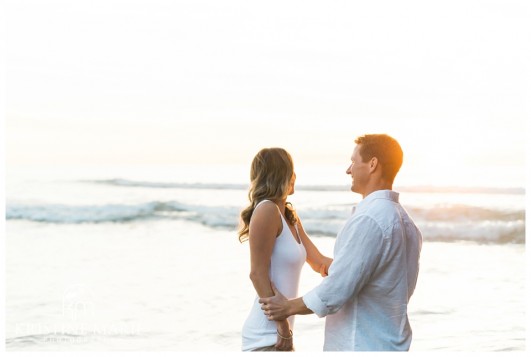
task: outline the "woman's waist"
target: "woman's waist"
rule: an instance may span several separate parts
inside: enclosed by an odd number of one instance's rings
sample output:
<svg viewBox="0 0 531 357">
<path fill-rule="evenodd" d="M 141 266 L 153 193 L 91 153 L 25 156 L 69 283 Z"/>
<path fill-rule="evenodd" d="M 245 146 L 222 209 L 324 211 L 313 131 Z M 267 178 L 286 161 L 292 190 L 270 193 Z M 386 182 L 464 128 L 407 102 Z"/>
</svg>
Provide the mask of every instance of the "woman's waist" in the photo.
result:
<svg viewBox="0 0 531 357">
<path fill-rule="evenodd" d="M 292 299 L 298 297 L 299 284 L 300 276 L 294 277 L 288 279 L 284 276 L 271 273 L 270 279 L 272 283 L 278 291 L 288 299 Z"/>
<path fill-rule="evenodd" d="M 259 296 L 256 296 L 254 301 L 250 312 L 246 321 L 246 325 L 251 326 L 259 326 L 261 331 L 264 333 L 271 333 L 276 335 L 276 322 L 268 320 L 259 302 Z M 293 315 L 287 318 L 290 323 L 289 325 L 293 327 L 295 316 Z"/>
</svg>

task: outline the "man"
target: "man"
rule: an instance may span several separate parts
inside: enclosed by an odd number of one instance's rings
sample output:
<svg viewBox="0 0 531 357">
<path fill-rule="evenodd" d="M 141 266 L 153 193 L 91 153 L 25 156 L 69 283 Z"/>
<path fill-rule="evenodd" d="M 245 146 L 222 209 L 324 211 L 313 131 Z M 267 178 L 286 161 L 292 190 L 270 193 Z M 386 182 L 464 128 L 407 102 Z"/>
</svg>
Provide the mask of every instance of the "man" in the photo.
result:
<svg viewBox="0 0 531 357">
<path fill-rule="evenodd" d="M 392 190 L 394 179 L 402 164 L 403 152 L 397 141 L 384 133 L 360 136 L 355 141 L 356 145 L 351 158 L 352 162 L 346 173 L 352 176 L 351 191 L 361 194 L 363 198 L 338 234 L 334 249 L 334 260 L 321 284 L 302 297 L 288 300 L 275 289 L 275 296 L 258 300 L 269 320 L 281 320 L 295 314 L 316 314 L 320 317 L 326 316 L 324 351 L 339 351 L 408 351 L 411 343 L 412 333 L 407 316 L 407 305 L 416 285 L 422 239 L 421 233 L 398 201 L 399 194 Z"/>
</svg>

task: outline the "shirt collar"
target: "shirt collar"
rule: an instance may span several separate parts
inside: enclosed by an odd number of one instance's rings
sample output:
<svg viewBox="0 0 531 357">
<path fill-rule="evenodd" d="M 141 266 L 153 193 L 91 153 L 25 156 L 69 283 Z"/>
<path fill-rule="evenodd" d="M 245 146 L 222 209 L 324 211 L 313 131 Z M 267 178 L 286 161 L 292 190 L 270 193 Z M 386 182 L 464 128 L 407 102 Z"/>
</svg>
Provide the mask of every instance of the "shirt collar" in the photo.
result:
<svg viewBox="0 0 531 357">
<path fill-rule="evenodd" d="M 399 202 L 399 193 L 395 191 L 389 190 L 378 190 L 373 192 L 368 195 L 356 205 L 356 207 L 351 211 L 353 211 L 361 209 L 367 205 L 371 202 L 377 199 L 385 199 L 390 200 L 397 203 Z"/>
</svg>

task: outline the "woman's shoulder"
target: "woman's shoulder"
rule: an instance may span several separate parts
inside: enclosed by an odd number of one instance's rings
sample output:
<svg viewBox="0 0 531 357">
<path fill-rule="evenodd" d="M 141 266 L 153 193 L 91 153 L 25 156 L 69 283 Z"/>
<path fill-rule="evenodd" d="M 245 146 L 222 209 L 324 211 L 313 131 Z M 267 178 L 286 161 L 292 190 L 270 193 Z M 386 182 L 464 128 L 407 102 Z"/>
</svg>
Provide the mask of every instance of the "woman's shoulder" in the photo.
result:
<svg viewBox="0 0 531 357">
<path fill-rule="evenodd" d="M 268 211 L 275 210 L 278 212 L 279 211 L 278 207 L 276 203 L 270 200 L 266 199 L 265 199 L 261 201 L 255 206 L 255 212 L 258 210 L 264 211 Z"/>
<path fill-rule="evenodd" d="M 254 227 L 260 230 L 267 229 L 274 229 L 276 226 L 276 236 L 278 236 L 282 230 L 283 225 L 280 211 L 277 205 L 273 202 L 269 200 L 264 200 L 259 203 L 255 208 L 251 217 L 250 223 L 250 227 Z"/>
<path fill-rule="evenodd" d="M 253 217 L 267 218 L 280 215 L 280 211 L 277 205 L 273 201 L 267 200 L 261 200 L 256 206 L 253 212 Z"/>
</svg>

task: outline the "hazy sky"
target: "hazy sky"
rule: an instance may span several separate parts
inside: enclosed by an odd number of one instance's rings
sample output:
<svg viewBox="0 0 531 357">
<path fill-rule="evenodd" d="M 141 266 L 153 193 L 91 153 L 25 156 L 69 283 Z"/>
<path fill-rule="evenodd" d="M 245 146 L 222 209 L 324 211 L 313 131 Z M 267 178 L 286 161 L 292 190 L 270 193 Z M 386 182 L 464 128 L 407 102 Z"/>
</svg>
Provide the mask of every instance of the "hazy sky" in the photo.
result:
<svg viewBox="0 0 531 357">
<path fill-rule="evenodd" d="M 400 140 L 406 155 L 404 169 L 411 182 L 448 184 L 476 182 L 493 185 L 523 185 L 524 176 L 526 119 L 529 115 L 531 44 L 529 25 L 529 7 L 526 1 L 312 1 L 120 1 L 112 0 L 6 1 L 6 75 L 7 167 L 52 165 L 65 166 L 211 164 L 248 164 L 256 152 L 264 146 L 283 146 L 292 153 L 298 165 L 348 164 L 354 137 L 369 132 L 387 132 Z"/>
</svg>

